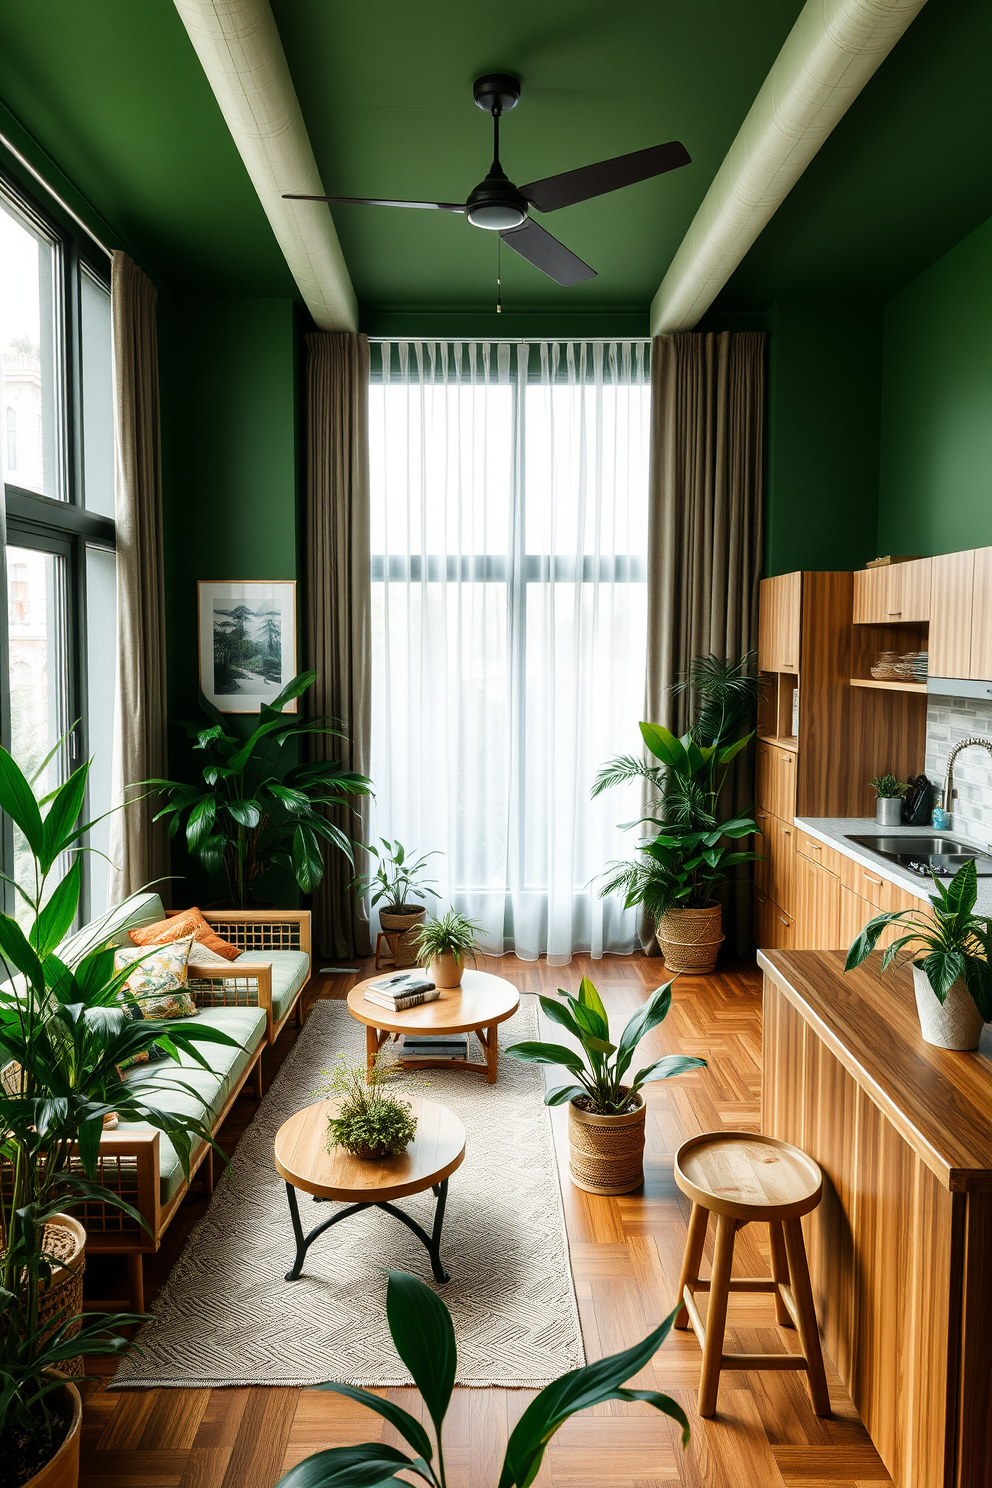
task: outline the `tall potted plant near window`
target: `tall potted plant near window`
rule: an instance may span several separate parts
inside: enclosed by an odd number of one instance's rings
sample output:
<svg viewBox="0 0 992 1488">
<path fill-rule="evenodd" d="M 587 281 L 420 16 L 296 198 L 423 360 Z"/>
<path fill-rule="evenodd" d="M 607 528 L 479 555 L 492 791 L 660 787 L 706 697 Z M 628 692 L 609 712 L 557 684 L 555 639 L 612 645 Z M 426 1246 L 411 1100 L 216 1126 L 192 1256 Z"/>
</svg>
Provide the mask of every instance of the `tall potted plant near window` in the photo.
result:
<svg viewBox="0 0 992 1488">
<path fill-rule="evenodd" d="M 27 934 L 14 917 L 0 913 L 0 1164 L 3 1168 L 0 1190 L 0 1450 L 10 1481 L 38 1488 L 71 1488 L 78 1476 L 80 1354 L 120 1354 L 130 1345 L 118 1332 L 133 1317 L 80 1317 L 82 1229 L 68 1211 L 86 1201 L 116 1205 L 140 1224 L 138 1213 L 98 1181 L 98 1155 L 105 1118 L 112 1114 L 153 1125 L 170 1139 L 188 1175 L 191 1140 L 210 1139 L 208 1130 L 196 1117 L 160 1111 L 150 1077 L 137 1072 L 125 1080 L 120 1071 L 157 1043 L 175 1057 L 181 1050 L 203 1064 L 197 1043 L 234 1043 L 225 1033 L 195 1020 L 150 1020 L 133 1016 L 124 987 L 135 966 L 115 973 L 112 947 L 89 948 L 71 966 L 59 951 L 76 914 L 81 886 L 81 842 L 91 825 L 79 823 L 90 764 L 82 765 L 48 800 L 39 802 L 12 756 L 0 748 L 0 807 L 23 833 L 31 855 L 30 883 L 9 883 L 31 911 Z M 68 856 L 70 868 L 49 894 L 50 881 Z M 172 1082 L 197 1099 L 195 1089 L 178 1080 Z"/>
<path fill-rule="evenodd" d="M 756 853 L 729 845 L 759 832 L 750 812 L 723 817 L 722 804 L 731 766 L 752 739 L 752 732 L 738 733 L 753 713 L 758 686 L 749 657 L 724 662 L 715 657 L 697 657 L 678 689 L 694 692 L 699 701 L 693 727 L 680 738 L 661 725 L 642 721 L 639 728 L 650 759 L 624 755 L 607 763 L 594 783 L 593 796 L 619 783 L 640 779 L 647 787 L 649 802 L 645 815 L 632 824 L 658 829 L 639 844 L 633 862 L 615 862 L 607 869 L 601 895 L 622 893 L 626 907 L 642 906 L 655 921 L 657 940 L 669 971 L 700 974 L 713 970 L 722 940 L 722 909 L 716 893 L 740 864 L 756 859 Z"/>
<path fill-rule="evenodd" d="M 371 907 L 381 906 L 379 913 L 380 924 L 392 947 L 396 968 L 418 965 L 419 948 L 418 933 L 426 915 L 426 906 L 418 901 L 424 896 L 439 897 L 432 884 L 436 881 L 424 876 L 428 857 L 439 854 L 437 849 L 419 856 L 409 854 L 399 840 L 380 839 L 380 846 L 369 845 L 364 849 L 378 865 L 368 873 L 357 875 L 351 885 L 361 897 L 369 897 Z"/>
</svg>

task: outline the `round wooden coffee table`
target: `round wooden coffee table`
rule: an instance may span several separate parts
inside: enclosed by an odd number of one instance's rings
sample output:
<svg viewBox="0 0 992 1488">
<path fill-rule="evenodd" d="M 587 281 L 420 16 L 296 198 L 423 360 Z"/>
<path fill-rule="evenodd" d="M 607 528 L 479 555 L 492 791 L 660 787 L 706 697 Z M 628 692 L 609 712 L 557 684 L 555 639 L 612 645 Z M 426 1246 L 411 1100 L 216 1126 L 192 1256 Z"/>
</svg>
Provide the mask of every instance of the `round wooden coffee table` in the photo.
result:
<svg viewBox="0 0 992 1488">
<path fill-rule="evenodd" d="M 462 1123 L 451 1111 L 436 1101 L 414 1099 L 409 1102 L 418 1125 L 415 1136 L 403 1155 L 379 1160 L 355 1158 L 342 1147 L 327 1147 L 327 1121 L 340 1104 L 333 1100 L 319 1102 L 296 1113 L 278 1131 L 274 1144 L 274 1164 L 285 1183 L 296 1245 L 295 1261 L 284 1279 L 291 1282 L 299 1278 L 308 1248 L 322 1233 L 349 1216 L 374 1206 L 402 1221 L 428 1249 L 435 1281 L 446 1282 L 449 1278 L 440 1261 L 440 1245 L 449 1177 L 464 1161 L 466 1135 Z M 297 1188 L 312 1195 L 316 1201 L 338 1201 L 349 1205 L 304 1235 L 299 1212 Z M 422 1192 L 430 1187 L 436 1199 L 433 1227 L 430 1235 L 408 1214 L 389 1201 Z"/>
<path fill-rule="evenodd" d="M 365 999 L 365 990 L 374 977 L 356 985 L 348 995 L 347 1003 L 350 1013 L 366 1027 L 367 1062 L 370 1068 L 378 1052 L 389 1038 L 409 1033 L 436 1034 L 475 1033 L 486 1054 L 486 1061 L 416 1058 L 399 1060 L 401 1066 L 413 1068 L 438 1068 L 454 1066 L 485 1074 L 489 1083 L 496 1083 L 498 1067 L 498 1025 L 512 1016 L 519 1008 L 519 992 L 509 981 L 488 973 L 467 969 L 463 973 L 461 987 L 442 990 L 437 1000 L 412 1007 L 404 1011 L 391 1011 Z"/>
</svg>

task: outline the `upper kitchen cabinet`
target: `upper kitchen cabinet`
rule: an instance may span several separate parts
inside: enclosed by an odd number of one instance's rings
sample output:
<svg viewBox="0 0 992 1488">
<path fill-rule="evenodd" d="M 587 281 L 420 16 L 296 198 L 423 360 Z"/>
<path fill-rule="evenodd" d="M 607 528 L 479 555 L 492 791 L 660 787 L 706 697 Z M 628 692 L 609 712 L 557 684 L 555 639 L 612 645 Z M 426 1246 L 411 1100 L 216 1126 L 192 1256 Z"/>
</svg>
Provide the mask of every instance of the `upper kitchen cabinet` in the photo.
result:
<svg viewBox="0 0 992 1488">
<path fill-rule="evenodd" d="M 855 624 L 876 624 L 889 625 L 927 622 L 930 617 L 931 559 L 925 558 L 907 562 L 880 566 L 855 573 L 853 619 Z"/>
<path fill-rule="evenodd" d="M 974 577 L 970 661 L 971 667 L 970 676 L 975 679 L 992 680 L 992 547 L 986 547 L 976 551 L 974 555 Z"/>
<path fill-rule="evenodd" d="M 983 681 L 992 680 L 992 547 L 938 556 L 932 559 L 929 677 Z"/>
<path fill-rule="evenodd" d="M 802 586 L 802 573 L 796 572 L 762 580 L 760 586 L 758 650 L 759 671 L 798 673 L 800 654 L 800 625 Z"/>
</svg>

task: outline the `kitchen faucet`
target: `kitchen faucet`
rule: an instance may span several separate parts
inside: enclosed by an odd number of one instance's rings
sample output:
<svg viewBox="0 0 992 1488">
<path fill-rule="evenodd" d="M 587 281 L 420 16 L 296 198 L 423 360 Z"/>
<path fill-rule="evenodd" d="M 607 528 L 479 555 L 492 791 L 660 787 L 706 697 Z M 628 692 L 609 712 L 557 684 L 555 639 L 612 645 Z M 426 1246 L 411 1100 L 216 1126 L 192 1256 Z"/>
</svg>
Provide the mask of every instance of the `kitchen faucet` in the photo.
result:
<svg viewBox="0 0 992 1488">
<path fill-rule="evenodd" d="M 992 740 L 979 736 L 971 736 L 960 741 L 952 747 L 948 755 L 942 800 L 944 812 L 950 814 L 952 807 L 952 799 L 953 767 L 955 759 L 960 752 L 968 747 L 975 746 L 985 748 L 992 756 Z"/>
</svg>

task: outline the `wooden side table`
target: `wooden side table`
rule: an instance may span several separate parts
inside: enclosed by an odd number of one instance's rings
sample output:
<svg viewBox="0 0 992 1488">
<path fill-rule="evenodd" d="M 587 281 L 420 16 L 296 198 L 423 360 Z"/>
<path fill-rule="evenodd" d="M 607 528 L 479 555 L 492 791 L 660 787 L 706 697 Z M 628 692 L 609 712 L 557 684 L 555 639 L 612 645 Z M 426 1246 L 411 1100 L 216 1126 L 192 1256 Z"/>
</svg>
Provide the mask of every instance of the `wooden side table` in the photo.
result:
<svg viewBox="0 0 992 1488">
<path fill-rule="evenodd" d="M 426 1246 L 436 1282 L 450 1280 L 439 1256 L 449 1177 L 464 1160 L 466 1135 L 463 1125 L 453 1113 L 438 1102 L 415 1099 L 410 1102 L 417 1124 L 416 1135 L 403 1154 L 382 1160 L 356 1158 L 341 1147 L 327 1148 L 328 1118 L 338 1110 L 338 1101 L 323 1101 L 299 1111 L 280 1127 L 274 1142 L 274 1166 L 284 1180 L 296 1246 L 295 1260 L 285 1279 L 292 1282 L 300 1277 L 307 1251 L 319 1237 L 343 1219 L 374 1206 L 404 1223 Z M 304 1234 L 296 1190 L 311 1194 L 315 1201 L 343 1201 L 347 1207 Z M 429 1235 L 415 1219 L 390 1201 L 431 1188 L 436 1200 L 432 1231 Z"/>
<path fill-rule="evenodd" d="M 366 1025 L 367 1062 L 370 1069 L 378 1052 L 388 1040 L 406 1033 L 435 1034 L 475 1033 L 486 1054 L 485 1061 L 419 1058 L 401 1059 L 401 1065 L 412 1068 L 441 1068 L 453 1066 L 485 1074 L 488 1083 L 496 1083 L 498 1071 L 498 1025 L 514 1015 L 519 1006 L 519 992 L 509 981 L 478 970 L 464 970 L 460 987 L 442 990 L 437 1000 L 394 1012 L 366 1000 L 364 992 L 374 977 L 356 985 L 349 994 L 347 1001 L 349 1011 L 356 1020 Z"/>
</svg>

